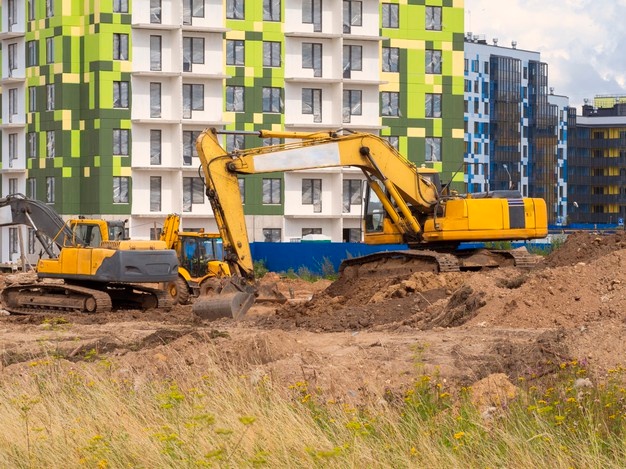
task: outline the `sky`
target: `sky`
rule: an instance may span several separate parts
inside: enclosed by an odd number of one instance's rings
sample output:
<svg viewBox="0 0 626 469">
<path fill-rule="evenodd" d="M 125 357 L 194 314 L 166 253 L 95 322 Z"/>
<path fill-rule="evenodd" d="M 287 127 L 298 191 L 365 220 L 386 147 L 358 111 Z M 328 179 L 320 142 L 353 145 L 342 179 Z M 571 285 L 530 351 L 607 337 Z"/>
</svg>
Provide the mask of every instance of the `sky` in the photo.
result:
<svg viewBox="0 0 626 469">
<path fill-rule="evenodd" d="M 578 107 L 578 114 L 585 98 L 593 99 L 597 95 L 615 94 L 626 95 L 626 20 L 626 0 L 465 0 L 465 31 L 484 36 L 488 43 L 492 45 L 492 39 L 497 37 L 499 46 L 511 47 L 511 41 L 516 40 L 518 49 L 540 52 L 541 61 L 548 64 L 549 87 L 554 87 L 554 94 L 568 96 L 570 106 Z"/>
</svg>

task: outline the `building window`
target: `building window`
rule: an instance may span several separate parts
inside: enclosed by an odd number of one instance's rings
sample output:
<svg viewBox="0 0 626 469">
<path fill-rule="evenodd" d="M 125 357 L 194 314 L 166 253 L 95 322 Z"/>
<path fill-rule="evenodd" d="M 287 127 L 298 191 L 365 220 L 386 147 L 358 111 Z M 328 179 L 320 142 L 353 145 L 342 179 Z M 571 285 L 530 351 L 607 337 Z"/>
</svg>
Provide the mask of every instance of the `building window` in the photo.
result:
<svg viewBox="0 0 626 469">
<path fill-rule="evenodd" d="M 26 66 L 34 66 L 38 65 L 37 42 L 33 40 L 26 43 L 27 54 L 26 61 Z"/>
<path fill-rule="evenodd" d="M 150 212 L 161 212 L 161 176 L 150 176 Z"/>
<path fill-rule="evenodd" d="M 9 168 L 13 167 L 13 162 L 17 159 L 18 155 L 17 148 L 17 141 L 18 133 L 12 133 L 8 135 L 9 157 Z M 13 191 L 9 193 L 14 193 Z M 11 181 L 12 179 L 8 180 Z"/>
<path fill-rule="evenodd" d="M 27 14 L 28 20 L 31 21 L 35 19 L 35 6 L 34 4 L 35 0 L 27 0 L 27 10 L 28 8 Z"/>
<path fill-rule="evenodd" d="M 122 156 L 128 156 L 129 152 L 129 133 L 130 133 L 128 129 L 113 129 L 113 155 Z"/>
<path fill-rule="evenodd" d="M 54 84 L 50 84 L 46 85 L 46 94 L 47 98 L 46 103 L 46 111 L 50 111 L 55 109 L 55 89 Z"/>
<path fill-rule="evenodd" d="M 362 26 L 362 1 L 351 1 L 343 0 L 343 33 L 351 33 L 351 26 Z"/>
<path fill-rule="evenodd" d="M 158 71 L 162 70 L 162 36 L 150 36 L 150 71 Z"/>
<path fill-rule="evenodd" d="M 382 28 L 399 28 L 399 4 L 382 3 Z"/>
<path fill-rule="evenodd" d="M 196 146 L 196 142 L 201 132 L 196 130 L 197 131 L 183 131 L 183 165 L 192 165 L 192 158 L 198 156 Z"/>
<path fill-rule="evenodd" d="M 46 203 L 54 203 L 55 201 L 55 178 L 53 177 L 46 177 Z"/>
<path fill-rule="evenodd" d="M 9 122 L 12 122 L 12 116 L 16 115 L 18 111 L 18 109 L 17 88 L 13 88 L 9 89 L 9 101 L 8 105 L 9 111 Z"/>
<path fill-rule="evenodd" d="M 322 44 L 318 43 L 302 43 L 302 68 L 309 69 L 313 69 L 314 73 L 314 77 L 322 77 Z"/>
<path fill-rule="evenodd" d="M 343 90 L 343 122 L 347 123 L 351 122 L 351 116 L 356 115 L 362 115 L 362 90 Z"/>
<path fill-rule="evenodd" d="M 265 41 L 263 43 L 263 66 L 268 67 L 281 67 L 281 42 Z"/>
<path fill-rule="evenodd" d="M 343 182 L 343 213 L 350 213 L 351 205 L 361 205 L 362 190 L 361 187 L 361 180 L 355 179 L 344 179 Z"/>
<path fill-rule="evenodd" d="M 302 179 L 302 205 L 314 205 L 314 213 L 320 213 L 322 210 L 322 179 Z"/>
<path fill-rule="evenodd" d="M 162 145 L 162 139 L 161 130 L 155 129 L 150 129 L 150 165 L 161 165 Z"/>
<path fill-rule="evenodd" d="M 240 150 L 244 148 L 244 136 L 239 134 L 233 134 L 229 135 L 226 135 L 225 144 L 225 149 L 227 153 L 231 153 Z"/>
<path fill-rule="evenodd" d="M 192 111 L 204 111 L 204 85 L 198 84 L 183 84 L 183 118 L 192 118 Z"/>
<path fill-rule="evenodd" d="M 272 146 L 281 144 L 282 142 L 280 138 L 265 138 L 261 141 L 263 142 L 263 146 Z"/>
<path fill-rule="evenodd" d="M 399 72 L 399 48 L 393 47 L 382 47 L 382 72 Z"/>
<path fill-rule="evenodd" d="M 54 63 L 54 38 L 50 37 L 52 38 L 46 38 L 46 63 L 49 64 Z"/>
<path fill-rule="evenodd" d="M 397 136 L 388 136 L 386 138 L 389 143 L 395 150 L 399 150 L 399 137 Z"/>
<path fill-rule="evenodd" d="M 263 112 L 274 113 L 281 113 L 283 108 L 282 103 L 282 88 L 268 87 L 263 87 L 262 93 L 263 107 Z"/>
<path fill-rule="evenodd" d="M 350 45 L 343 45 L 343 78 L 350 78 L 351 74 L 351 71 L 362 71 L 362 46 Z"/>
<path fill-rule="evenodd" d="M 263 228 L 263 240 L 267 243 L 280 243 L 281 239 L 281 232 L 280 228 Z"/>
<path fill-rule="evenodd" d="M 29 112 L 34 112 L 37 110 L 36 107 L 36 98 L 37 94 L 36 92 L 37 90 L 35 86 L 31 86 L 28 88 L 29 102 Z"/>
<path fill-rule="evenodd" d="M 384 116 L 400 116 L 399 101 L 399 92 L 381 92 L 381 114 Z"/>
<path fill-rule="evenodd" d="M 14 43 L 8 45 L 8 60 L 9 76 L 13 76 L 12 75 L 13 70 L 17 69 L 17 45 L 18 44 Z"/>
<path fill-rule="evenodd" d="M 36 250 L 36 239 L 35 230 L 29 227 L 28 232 L 28 254 L 35 254 Z"/>
<path fill-rule="evenodd" d="M 441 138 L 433 137 L 427 137 L 426 142 L 425 161 L 430 162 L 441 161 Z"/>
<path fill-rule="evenodd" d="M 113 176 L 113 203 L 129 203 L 129 177 L 125 177 Z"/>
<path fill-rule="evenodd" d="M 192 18 L 204 18 L 205 14 L 205 0 L 183 0 L 183 25 L 192 25 Z"/>
<path fill-rule="evenodd" d="M 425 93 L 425 116 L 435 118 L 441 117 L 441 101 L 442 97 L 441 94 L 437 94 Z"/>
<path fill-rule="evenodd" d="M 235 112 L 244 112 L 244 86 L 226 86 L 226 111 Z"/>
<path fill-rule="evenodd" d="M 199 177 L 183 177 L 183 212 L 192 212 L 192 204 L 204 204 L 204 185 L 203 180 Z"/>
<path fill-rule="evenodd" d="M 19 192 L 18 189 L 18 179 L 16 178 L 9 178 L 8 182 L 9 188 L 9 194 L 15 194 Z"/>
<path fill-rule="evenodd" d="M 113 60 L 128 60 L 128 34 L 123 34 L 113 33 Z"/>
<path fill-rule="evenodd" d="M 150 82 L 150 118 L 161 118 L 161 83 L 155 82 Z"/>
<path fill-rule="evenodd" d="M 26 196 L 32 199 L 36 199 L 36 178 L 32 177 L 31 178 L 27 178 L 26 183 Z"/>
<path fill-rule="evenodd" d="M 113 81 L 113 108 L 129 108 L 129 82 L 125 81 Z"/>
<path fill-rule="evenodd" d="M 18 228 L 16 227 L 10 227 L 9 230 L 9 252 L 10 254 L 14 254 L 18 253 Z"/>
<path fill-rule="evenodd" d="M 302 22 L 305 24 L 313 24 L 313 30 L 316 32 L 322 32 L 322 0 L 303 0 L 302 5 Z"/>
<path fill-rule="evenodd" d="M 322 228 L 302 228 L 301 232 L 301 236 L 304 237 L 308 235 L 321 235 L 322 233 Z"/>
<path fill-rule="evenodd" d="M 439 50 L 426 50 L 426 65 L 425 70 L 427 74 L 441 74 L 441 70 L 442 52 Z"/>
<path fill-rule="evenodd" d="M 425 16 L 426 20 L 426 30 L 442 30 L 442 7 L 434 6 L 426 6 Z"/>
<path fill-rule="evenodd" d="M 226 40 L 226 65 L 244 65 L 245 55 L 245 48 L 243 40 Z"/>
<path fill-rule="evenodd" d="M 361 242 L 361 230 L 357 228 L 344 228 L 343 231 L 343 242 L 357 243 Z"/>
<path fill-rule="evenodd" d="M 264 178 L 262 181 L 262 204 L 280 204 L 282 201 L 281 195 L 282 189 L 282 183 L 281 179 L 277 178 Z"/>
<path fill-rule="evenodd" d="M 281 21 L 281 0 L 263 0 L 263 21 Z"/>
<path fill-rule="evenodd" d="M 49 18 L 54 16 L 54 0 L 45 0 L 46 18 Z"/>
<path fill-rule="evenodd" d="M 162 21 L 162 5 L 161 0 L 150 0 L 150 23 L 155 24 L 160 24 Z"/>
<path fill-rule="evenodd" d="M 198 37 L 183 37 L 183 71 L 188 72 L 192 71 L 192 64 L 204 64 L 204 45 L 205 43 L 204 38 Z"/>
<path fill-rule="evenodd" d="M 128 0 L 113 0 L 113 12 L 116 13 L 128 13 Z"/>
<path fill-rule="evenodd" d="M 238 178 L 239 192 L 240 190 L 241 199 L 241 203 L 244 204 L 245 204 L 245 179 L 243 178 Z"/>
<path fill-rule="evenodd" d="M 55 132 L 53 131 L 47 131 L 46 134 L 46 151 L 47 149 L 46 157 L 49 158 L 54 158 L 55 156 Z"/>
<path fill-rule="evenodd" d="M 37 133 L 35 132 L 29 132 L 28 135 L 28 156 L 31 158 L 35 158 L 37 155 Z"/>
<path fill-rule="evenodd" d="M 320 89 L 303 88 L 302 93 L 302 114 L 312 114 L 314 117 L 314 122 L 317 123 L 322 122 L 322 90 Z"/>
<path fill-rule="evenodd" d="M 264 242 L 281 242 L 281 229 L 279 228 L 264 228 L 263 230 Z"/>
<path fill-rule="evenodd" d="M 226 18 L 230 19 L 234 19 L 243 20 L 244 18 L 244 0 L 226 0 Z"/>
</svg>

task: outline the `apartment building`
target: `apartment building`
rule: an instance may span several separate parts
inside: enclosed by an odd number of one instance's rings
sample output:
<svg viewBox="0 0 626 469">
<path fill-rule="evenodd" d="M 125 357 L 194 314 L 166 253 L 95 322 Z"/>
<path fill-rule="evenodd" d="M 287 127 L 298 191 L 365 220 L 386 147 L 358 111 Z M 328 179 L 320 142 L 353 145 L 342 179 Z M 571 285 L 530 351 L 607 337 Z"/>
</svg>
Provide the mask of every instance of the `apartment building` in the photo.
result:
<svg viewBox="0 0 626 469">
<path fill-rule="evenodd" d="M 484 36 L 467 33 L 465 37 L 465 123 L 466 137 L 465 155 L 467 192 L 477 192 L 491 190 L 518 189 L 523 196 L 545 198 L 548 207 L 549 224 L 562 223 L 567 215 L 567 188 L 564 170 L 567 163 L 567 120 L 568 98 L 554 94 L 548 83 L 548 65 L 540 61 L 540 53 L 518 49 L 515 40 L 508 46 L 504 46 L 495 39 L 489 44 Z"/>
<path fill-rule="evenodd" d="M 426 2 L 379 1 L 263 0 L 112 0 L 92 3 L 51 0 L 8 0 L 2 9 L 0 40 L 2 47 L 2 193 L 19 192 L 47 202 L 65 217 L 80 215 L 127 220 L 132 238 L 156 237 L 167 213 L 181 212 L 185 229 L 215 230 L 216 226 L 198 169 L 195 140 L 204 127 L 237 130 L 289 130 L 308 131 L 346 129 L 377 133 L 387 138 L 413 162 L 438 167 L 444 180 L 461 189 L 464 175 L 457 170 L 463 162 L 463 2 L 432 1 Z M 292 241 L 308 234 L 321 234 L 335 241 L 360 241 L 362 174 L 351 168 L 247 176 L 240 181 L 251 241 Z M 13 261 L 17 256 L 17 229 L 2 228 L 0 261 Z M 227 150 L 279 143 L 251 136 L 228 135 L 223 142 Z M 28 236 L 28 249 L 34 253 L 34 238 Z"/>
<path fill-rule="evenodd" d="M 569 120 L 567 177 L 568 181 L 568 198 L 570 202 L 569 224 L 604 224 L 624 226 L 626 215 L 626 96 L 607 96 L 603 95 L 594 97 L 593 103 L 588 102 L 582 106 L 582 115 L 577 115 L 576 109 L 570 109 Z"/>
</svg>

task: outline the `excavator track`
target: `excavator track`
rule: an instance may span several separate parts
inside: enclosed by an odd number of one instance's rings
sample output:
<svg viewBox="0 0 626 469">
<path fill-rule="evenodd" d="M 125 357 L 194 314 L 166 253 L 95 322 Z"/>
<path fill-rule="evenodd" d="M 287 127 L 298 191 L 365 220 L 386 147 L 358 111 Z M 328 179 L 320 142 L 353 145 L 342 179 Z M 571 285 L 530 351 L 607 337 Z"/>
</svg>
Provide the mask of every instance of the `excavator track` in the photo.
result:
<svg viewBox="0 0 626 469">
<path fill-rule="evenodd" d="M 169 310 L 174 306 L 174 302 L 168 292 L 164 290 L 136 284 L 111 284 L 107 286 L 107 292 L 111 297 L 113 305 L 116 309 L 138 309 L 145 310 L 159 308 L 157 309 Z"/>
<path fill-rule="evenodd" d="M 0 296 L 4 309 L 12 314 L 27 315 L 46 315 L 64 313 L 100 313 L 112 311 L 112 299 L 105 291 L 73 285 L 38 282 L 38 283 L 9 285 L 3 289 Z"/>
<path fill-rule="evenodd" d="M 367 271 L 374 272 L 378 275 L 385 273 L 390 274 L 409 275 L 414 272 L 423 271 L 438 273 L 449 272 L 470 271 L 507 266 L 513 266 L 517 268 L 531 268 L 535 267 L 540 256 L 529 253 L 526 248 L 511 250 L 499 250 L 479 249 L 465 250 L 450 252 L 441 252 L 429 250 L 413 249 L 402 251 L 393 251 L 381 252 L 344 260 L 341 264 L 339 270 L 342 275 L 349 275 L 347 270 L 358 270 L 357 275 L 365 275 Z"/>
</svg>

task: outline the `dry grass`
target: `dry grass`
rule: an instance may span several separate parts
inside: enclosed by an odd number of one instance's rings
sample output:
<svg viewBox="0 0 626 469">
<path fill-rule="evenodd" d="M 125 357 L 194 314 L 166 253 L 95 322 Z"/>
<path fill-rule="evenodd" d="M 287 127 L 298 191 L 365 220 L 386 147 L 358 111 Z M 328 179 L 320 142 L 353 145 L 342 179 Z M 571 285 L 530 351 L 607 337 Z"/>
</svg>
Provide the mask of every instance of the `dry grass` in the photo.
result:
<svg viewBox="0 0 626 469">
<path fill-rule="evenodd" d="M 200 375 L 180 367 L 171 371 L 175 379 L 142 381 L 132 372 L 118 369 L 114 361 L 93 356 L 93 361 L 76 364 L 59 359 L 41 360 L 4 374 L 0 382 L 0 467 L 23 468 L 123 467 L 150 468 L 191 467 L 408 467 L 580 467 L 591 468 L 624 467 L 626 463 L 624 440 L 624 390 L 619 384 L 623 370 L 615 370 L 614 377 L 601 386 L 575 386 L 576 379 L 584 379 L 585 369 L 574 363 L 562 364 L 562 375 L 541 388 L 519 383 L 525 390 L 517 400 L 487 416 L 469 402 L 466 390 L 448 390 L 436 377 L 417 374 L 414 386 L 401 395 L 358 407 L 325 400 L 323 390 L 310 389 L 307 382 L 294 383 L 287 388 L 278 388 L 265 376 L 252 378 L 224 371 L 215 364 Z"/>
</svg>

